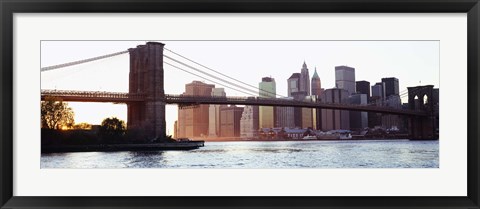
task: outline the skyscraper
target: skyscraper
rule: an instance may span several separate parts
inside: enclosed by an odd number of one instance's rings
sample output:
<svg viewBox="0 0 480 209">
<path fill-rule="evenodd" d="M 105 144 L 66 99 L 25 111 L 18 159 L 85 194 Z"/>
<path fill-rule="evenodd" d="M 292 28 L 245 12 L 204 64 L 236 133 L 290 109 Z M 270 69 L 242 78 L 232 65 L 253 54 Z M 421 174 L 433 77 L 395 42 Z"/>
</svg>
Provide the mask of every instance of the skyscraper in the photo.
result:
<svg viewBox="0 0 480 209">
<path fill-rule="evenodd" d="M 303 91 L 307 92 L 307 96 L 310 95 L 310 82 L 309 71 L 305 62 L 304 62 L 301 70 L 300 77 L 299 87 L 299 91 Z"/>
<path fill-rule="evenodd" d="M 381 82 L 379 82 L 370 88 L 373 90 L 371 91 L 372 95 L 372 99 L 376 100 L 381 99 L 383 100 L 385 97 L 385 87 L 383 83 Z"/>
<path fill-rule="evenodd" d="M 384 106 L 388 106 L 393 108 L 400 109 L 401 107 L 401 99 L 399 95 L 399 81 L 397 78 L 393 77 L 389 77 L 387 78 L 382 78 L 382 82 L 384 86 L 385 93 Z M 383 115 L 382 118 L 382 126 L 386 128 L 400 128 L 402 125 L 401 117 L 397 115 Z"/>
<path fill-rule="evenodd" d="M 356 92 L 361 94 L 365 94 L 367 95 L 367 99 L 369 99 L 371 95 L 370 94 L 370 82 L 366 81 L 356 81 Z"/>
<path fill-rule="evenodd" d="M 268 106 L 260 106 L 259 109 L 259 128 L 273 128 L 275 125 L 275 114 L 274 107 Z M 259 84 L 259 90 L 260 88 L 259 96 L 262 97 L 266 97 L 275 98 L 276 92 L 276 84 L 274 78 L 268 77 L 263 77 L 261 82 Z"/>
<path fill-rule="evenodd" d="M 194 107 L 187 107 L 184 109 L 179 108 L 178 113 L 178 137 L 200 137 L 207 136 L 209 132 L 209 105 L 201 105 Z M 212 89 L 215 88 L 215 85 L 209 84 L 204 83 L 200 81 L 192 81 L 194 82 L 185 85 L 186 91 L 185 89 L 184 95 L 203 96 L 211 96 Z"/>
<path fill-rule="evenodd" d="M 316 68 L 315 69 L 314 74 L 313 74 L 311 82 L 312 97 L 313 97 L 315 101 L 317 101 L 321 100 L 321 95 L 323 94 L 323 90 L 321 87 L 321 81 L 319 76 L 318 76 Z M 319 109 L 312 109 L 313 114 L 312 115 L 313 123 L 313 127 L 316 129 L 321 129 L 321 110 Z"/>
<path fill-rule="evenodd" d="M 300 91 L 300 73 L 293 73 L 287 81 L 288 87 L 288 97 L 292 97 L 292 93 Z"/>
<path fill-rule="evenodd" d="M 322 118 L 321 125 L 322 125 L 321 129 L 325 131 L 343 129 L 347 130 L 350 129 L 350 122 L 349 111 L 341 110 L 325 109 L 321 109 L 321 120 Z M 330 89 L 326 89 L 322 95 L 322 101 L 329 103 L 337 103 L 344 104 L 348 102 L 348 96 L 349 94 L 347 90 L 338 88 L 334 88 Z"/>
<path fill-rule="evenodd" d="M 336 87 L 338 88 L 347 90 L 349 95 L 354 93 L 356 92 L 355 73 L 355 68 L 350 67 L 346 66 L 336 66 L 335 69 L 335 73 Z"/>
<path fill-rule="evenodd" d="M 300 128 L 304 127 L 303 126 L 303 109 L 308 109 L 306 108 L 298 107 L 294 107 L 294 126 Z M 305 91 L 299 91 L 297 92 L 293 92 L 292 95 L 293 99 L 297 101 L 301 101 L 303 102 L 307 96 Z"/>
<path fill-rule="evenodd" d="M 295 127 L 294 118 L 295 118 L 294 111 L 294 107 L 284 107 L 278 106 L 280 107 L 275 107 L 275 116 L 276 120 L 275 123 L 275 127 L 280 127 L 293 128 Z M 288 98 L 283 98 L 281 99 L 292 100 L 294 99 L 290 97 Z"/>
<path fill-rule="evenodd" d="M 350 113 L 350 129 L 353 130 L 362 130 L 367 127 L 368 127 L 368 114 L 367 112 L 353 111 L 349 111 Z M 360 93 L 356 93 L 349 96 L 348 101 L 349 99 L 349 104 L 363 105 L 367 105 L 367 94 Z"/>
<path fill-rule="evenodd" d="M 234 105 L 230 105 L 232 106 L 222 106 L 220 109 L 220 136 L 223 137 L 240 137 L 240 125 L 242 114 L 244 108 L 242 107 L 237 107 Z"/>
<path fill-rule="evenodd" d="M 315 70 L 311 80 L 311 95 L 314 95 L 318 97 L 322 94 L 321 81 L 319 76 L 318 76 L 316 68 L 315 69 Z"/>
<path fill-rule="evenodd" d="M 258 118 L 259 114 L 259 107 L 257 106 L 252 106 L 246 105 L 243 110 L 240 122 L 240 136 L 243 138 L 250 138 L 250 139 L 257 136 L 257 132 L 259 128 L 259 122 Z"/>
<path fill-rule="evenodd" d="M 216 137 L 220 136 L 220 108 L 225 105 L 220 105 L 217 104 L 213 105 L 209 105 L 209 131 L 208 136 L 211 137 Z M 214 88 L 213 90 L 212 88 L 211 96 L 220 97 L 225 97 L 226 95 L 224 88 Z"/>
<path fill-rule="evenodd" d="M 399 115 L 395 115 L 385 114 L 383 115 L 382 116 L 382 127 L 387 128 L 402 128 L 403 124 L 402 119 Z M 401 101 L 401 99 L 399 95 L 390 95 L 387 100 L 386 99 L 383 105 L 391 108 L 400 109 L 402 108 Z"/>
<path fill-rule="evenodd" d="M 399 81 L 397 78 L 393 77 L 388 77 L 390 78 L 382 78 L 382 83 L 384 83 L 385 87 L 385 97 L 387 98 L 392 95 L 399 95 Z"/>
</svg>

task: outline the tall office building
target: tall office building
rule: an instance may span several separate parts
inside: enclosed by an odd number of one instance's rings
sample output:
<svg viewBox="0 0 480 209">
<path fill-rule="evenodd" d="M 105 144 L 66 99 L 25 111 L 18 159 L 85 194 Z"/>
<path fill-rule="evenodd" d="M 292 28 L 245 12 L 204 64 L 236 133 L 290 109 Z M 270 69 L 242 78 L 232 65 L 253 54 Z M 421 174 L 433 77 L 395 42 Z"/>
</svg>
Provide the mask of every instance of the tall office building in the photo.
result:
<svg viewBox="0 0 480 209">
<path fill-rule="evenodd" d="M 353 130 L 362 130 L 367 127 L 368 127 L 368 114 L 367 112 L 353 111 L 349 111 L 350 113 L 350 129 Z M 367 105 L 367 94 L 359 93 L 355 94 L 353 94 L 349 96 L 348 101 L 349 99 L 349 104 L 363 105 Z"/>
<path fill-rule="evenodd" d="M 223 105 L 213 104 L 215 105 L 209 105 L 209 131 L 208 136 L 211 137 L 216 137 L 220 136 L 220 110 Z M 226 95 L 224 88 L 214 88 L 213 90 L 212 88 L 211 96 L 218 97 L 225 97 Z"/>
<path fill-rule="evenodd" d="M 349 111 L 341 110 L 325 109 L 321 109 L 321 126 L 322 124 L 321 130 L 325 131 L 343 129 L 350 130 Z M 331 89 L 326 89 L 322 96 L 322 101 L 329 103 L 338 103 L 343 104 L 348 102 L 349 93 L 347 90 L 338 88 L 333 88 Z"/>
<path fill-rule="evenodd" d="M 274 107 L 268 106 L 260 106 L 259 109 L 259 128 L 273 128 L 275 125 L 275 116 Z M 258 96 L 263 97 L 275 98 L 276 92 L 276 84 L 274 78 L 268 77 L 263 77 L 261 82 L 259 83 L 259 87 L 260 91 Z"/>
<path fill-rule="evenodd" d="M 304 62 L 302 66 L 300 76 L 299 91 L 303 91 L 307 92 L 307 95 L 310 95 L 310 82 L 309 71 L 305 62 Z"/>
<path fill-rule="evenodd" d="M 377 106 L 383 106 L 385 99 L 385 84 L 382 82 L 378 82 L 374 84 L 376 85 L 371 86 L 371 95 L 369 103 L 373 104 Z M 368 123 L 370 128 L 381 127 L 382 125 L 382 115 L 381 113 L 377 113 L 369 112 L 368 114 L 368 118 L 369 122 Z"/>
<path fill-rule="evenodd" d="M 251 139 L 257 136 L 258 135 L 259 125 L 259 118 L 258 120 L 259 114 L 259 107 L 257 106 L 252 106 L 246 105 L 243 110 L 240 122 L 240 136 L 243 138 L 247 138 Z"/>
<path fill-rule="evenodd" d="M 294 111 L 294 107 L 275 107 L 275 119 L 276 117 L 275 123 L 275 127 L 279 127 L 294 128 L 295 126 L 294 120 L 295 118 Z M 287 98 L 281 98 L 284 99 L 289 100 L 293 100 L 292 96 Z"/>
<path fill-rule="evenodd" d="M 399 81 L 397 78 L 393 77 L 388 77 L 390 78 L 382 78 L 382 83 L 384 83 L 385 93 L 385 97 L 387 97 L 387 98 L 392 95 L 399 95 Z"/>
<path fill-rule="evenodd" d="M 355 73 L 355 68 L 350 67 L 346 66 L 336 66 L 335 69 L 335 75 L 336 87 L 340 89 L 344 89 L 347 90 L 349 95 L 354 93 L 356 92 Z"/>
<path fill-rule="evenodd" d="M 287 81 L 288 89 L 288 97 L 292 97 L 292 93 L 300 91 L 300 73 L 293 73 Z"/>
<path fill-rule="evenodd" d="M 403 123 L 403 118 L 398 115 L 383 114 L 381 119 L 382 123 L 382 127 L 387 128 L 385 129 L 396 128 L 400 129 L 403 128 L 404 121 Z M 388 96 L 383 105 L 392 108 L 396 109 L 400 109 L 402 108 L 401 99 L 399 95 L 391 95 L 389 96 Z"/>
<path fill-rule="evenodd" d="M 208 135 L 209 131 L 209 105 L 198 105 L 200 106 L 193 107 L 179 108 L 178 113 L 178 137 L 203 137 Z M 211 96 L 212 91 L 215 87 L 215 85 L 209 84 L 204 83 L 200 81 L 192 81 L 194 82 L 185 85 L 185 91 L 182 95 L 197 96 Z"/>
<path fill-rule="evenodd" d="M 370 92 L 370 82 L 366 81 L 356 81 L 356 92 L 362 94 L 366 94 L 367 96 L 367 100 L 369 99 L 371 95 Z"/>
<path fill-rule="evenodd" d="M 303 117 L 302 119 L 303 113 L 303 109 L 305 108 L 299 107 L 294 107 L 294 127 L 298 128 L 302 128 L 303 126 Z M 297 101 L 304 101 L 307 96 L 306 92 L 304 91 L 299 91 L 297 92 L 293 92 L 292 95 L 293 99 Z M 307 109 L 306 107 L 305 109 Z"/>
<path fill-rule="evenodd" d="M 399 81 L 397 78 L 393 77 L 390 77 L 386 78 L 382 78 L 382 84 L 383 82 L 385 93 L 384 91 L 385 97 L 383 106 L 386 106 L 398 109 L 402 108 L 401 107 L 401 99 L 399 95 Z M 383 115 L 382 118 L 382 127 L 389 129 L 390 128 L 401 128 L 403 125 L 402 118 L 397 115 Z"/>
<path fill-rule="evenodd" d="M 318 76 L 316 68 L 315 69 L 315 70 L 311 80 L 311 95 L 314 95 L 318 97 L 322 94 L 321 81 L 319 76 Z"/>
<path fill-rule="evenodd" d="M 220 108 L 220 136 L 223 137 L 240 137 L 240 126 L 242 114 L 244 108 L 242 107 L 237 107 L 233 105 L 231 106 L 224 106 Z"/>
<path fill-rule="evenodd" d="M 302 123 L 301 128 L 309 128 L 316 129 L 316 119 L 314 116 L 314 112 L 315 112 L 313 108 L 301 108 L 301 117 Z M 310 102 L 314 101 L 316 97 L 312 96 L 306 96 L 303 101 Z"/>
<path fill-rule="evenodd" d="M 385 99 L 385 86 L 382 82 L 378 82 L 373 86 L 371 88 L 372 100 L 373 98 L 377 99 L 381 99 L 381 100 Z"/>
<path fill-rule="evenodd" d="M 312 94 L 314 101 L 318 101 L 321 100 L 321 96 L 323 93 L 323 88 L 321 88 L 321 81 L 319 76 L 318 75 L 316 68 L 315 67 L 314 75 L 313 73 L 311 84 Z M 312 109 L 313 117 L 312 115 L 314 129 L 321 129 L 321 109 Z"/>
</svg>

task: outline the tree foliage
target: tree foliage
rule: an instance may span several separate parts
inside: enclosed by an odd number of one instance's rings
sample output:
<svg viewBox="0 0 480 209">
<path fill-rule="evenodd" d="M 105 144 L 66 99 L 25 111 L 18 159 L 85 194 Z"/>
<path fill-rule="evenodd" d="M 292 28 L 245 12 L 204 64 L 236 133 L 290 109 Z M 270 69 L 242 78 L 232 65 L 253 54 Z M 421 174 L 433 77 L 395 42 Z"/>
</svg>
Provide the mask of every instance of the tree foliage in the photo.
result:
<svg viewBox="0 0 480 209">
<path fill-rule="evenodd" d="M 61 101 L 58 101 L 54 98 L 47 98 L 41 102 L 41 124 L 42 128 L 53 129 L 71 128 L 74 123 L 74 113 L 72 109 L 68 105 L 68 104 Z"/>
<path fill-rule="evenodd" d="M 116 140 L 120 140 L 124 135 L 126 131 L 126 126 L 124 121 L 114 117 L 110 118 L 107 118 L 103 120 L 100 127 L 99 128 L 99 134 L 102 139 L 109 141 Z"/>
<path fill-rule="evenodd" d="M 90 130 L 92 129 L 92 125 L 88 123 L 82 122 L 84 123 L 79 123 L 74 125 L 73 128 L 77 130 Z"/>
</svg>

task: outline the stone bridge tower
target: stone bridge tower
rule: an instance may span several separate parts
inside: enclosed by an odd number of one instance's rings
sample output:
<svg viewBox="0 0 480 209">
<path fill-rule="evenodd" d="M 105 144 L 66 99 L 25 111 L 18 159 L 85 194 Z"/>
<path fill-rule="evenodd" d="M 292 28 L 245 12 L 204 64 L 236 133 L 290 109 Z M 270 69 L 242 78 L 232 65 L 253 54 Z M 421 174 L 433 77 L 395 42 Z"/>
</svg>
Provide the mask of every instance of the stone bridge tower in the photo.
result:
<svg viewBox="0 0 480 209">
<path fill-rule="evenodd" d="M 144 45 L 140 45 L 135 48 L 129 49 L 130 58 L 129 91 L 130 94 L 144 94 L 146 99 L 142 102 L 130 103 L 126 104 L 128 109 L 127 124 L 129 131 L 133 131 L 136 135 L 132 136 L 141 139 L 152 139 L 165 136 L 166 125 L 165 118 L 165 104 L 163 100 L 164 96 L 164 80 L 163 57 L 164 44 L 156 42 L 149 42 Z"/>
<path fill-rule="evenodd" d="M 438 116 L 439 114 L 438 110 L 439 98 L 438 89 L 434 89 L 432 84 L 424 86 L 408 87 L 408 99 L 409 109 L 414 110 L 419 110 L 424 111 L 429 115 L 421 117 L 410 117 L 409 123 L 410 125 L 410 134 L 413 139 L 438 139 L 438 136 L 436 132 L 438 128 Z"/>
</svg>

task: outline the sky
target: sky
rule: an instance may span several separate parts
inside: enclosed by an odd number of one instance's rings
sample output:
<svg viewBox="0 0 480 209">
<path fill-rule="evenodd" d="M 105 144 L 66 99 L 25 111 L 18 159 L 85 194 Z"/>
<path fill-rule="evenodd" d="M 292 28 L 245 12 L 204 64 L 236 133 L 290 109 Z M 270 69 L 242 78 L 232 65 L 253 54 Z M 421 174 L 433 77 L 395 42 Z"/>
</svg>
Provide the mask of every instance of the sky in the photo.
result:
<svg viewBox="0 0 480 209">
<path fill-rule="evenodd" d="M 432 85 L 439 89 L 439 51 L 440 43 L 436 41 L 180 41 L 148 40 L 144 41 L 41 41 L 41 68 L 118 52 L 144 44 L 148 41 L 156 41 L 164 43 L 166 48 L 205 66 L 241 81 L 257 87 L 262 77 L 273 77 L 276 82 L 277 95 L 287 96 L 287 80 L 292 73 L 299 73 L 304 62 L 306 63 L 311 77 L 316 69 L 321 81 L 321 87 L 326 89 L 335 87 L 335 77 L 334 70 L 335 66 L 344 65 L 355 68 L 356 81 L 367 80 L 372 85 L 386 77 L 395 77 L 399 79 L 400 92 L 406 91 L 406 87 L 422 85 Z M 115 92 L 128 92 L 129 58 L 128 53 L 117 56 L 87 63 L 41 73 L 41 89 L 104 91 Z M 103 119 L 109 117 L 115 117 L 127 121 L 127 109 L 125 104 L 68 102 L 75 113 L 75 123 L 85 122 L 93 124 L 100 124 Z M 165 84 L 165 93 L 172 94 L 180 94 L 184 92 L 186 84 L 196 80 L 212 84 L 214 83 L 174 68 L 164 64 Z M 173 134 L 173 124 L 177 117 L 177 105 L 167 105 L 166 110 L 167 134 Z M 215 86 L 220 88 L 224 87 L 227 96 L 250 96 L 222 86 L 219 80 Z M 165 49 L 164 54 L 186 62 L 188 62 Z M 190 64 L 214 75 L 213 72 L 194 64 Z"/>
</svg>

